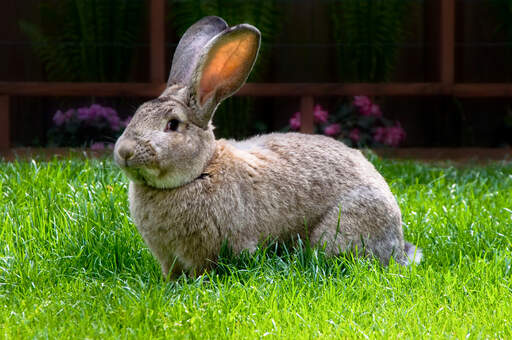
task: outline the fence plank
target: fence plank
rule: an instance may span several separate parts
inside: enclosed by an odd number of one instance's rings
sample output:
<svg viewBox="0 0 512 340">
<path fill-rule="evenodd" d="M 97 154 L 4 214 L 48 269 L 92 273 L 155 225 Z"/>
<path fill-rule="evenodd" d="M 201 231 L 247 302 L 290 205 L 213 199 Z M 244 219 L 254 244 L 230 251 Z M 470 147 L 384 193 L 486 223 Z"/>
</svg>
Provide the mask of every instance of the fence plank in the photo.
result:
<svg viewBox="0 0 512 340">
<path fill-rule="evenodd" d="M 10 100 L 9 96 L 0 96 L 0 150 L 5 150 L 10 148 L 10 121 L 9 117 L 10 113 Z"/>
<path fill-rule="evenodd" d="M 149 19 L 150 25 L 150 67 L 151 83 L 158 84 L 165 82 L 165 52 L 164 48 L 165 44 L 165 0 L 150 0 L 150 15 Z"/>
<path fill-rule="evenodd" d="M 314 133 L 314 118 L 313 114 L 314 106 L 314 98 L 311 96 L 302 96 L 300 104 L 301 120 L 301 124 L 300 131 L 303 133 Z"/>
<path fill-rule="evenodd" d="M 454 84 L 454 65 L 455 43 L 455 0 L 438 0 L 441 2 L 440 7 L 440 49 L 440 79 L 443 84 Z"/>
</svg>

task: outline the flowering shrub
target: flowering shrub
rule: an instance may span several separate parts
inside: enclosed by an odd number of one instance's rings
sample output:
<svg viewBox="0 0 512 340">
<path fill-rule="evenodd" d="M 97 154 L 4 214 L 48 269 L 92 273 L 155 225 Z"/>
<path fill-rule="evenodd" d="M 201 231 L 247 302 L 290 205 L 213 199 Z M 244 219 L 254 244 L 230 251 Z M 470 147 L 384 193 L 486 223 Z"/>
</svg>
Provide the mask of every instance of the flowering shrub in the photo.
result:
<svg viewBox="0 0 512 340">
<path fill-rule="evenodd" d="M 70 147 L 85 146 L 90 147 L 95 150 L 100 150 L 106 147 L 113 147 L 112 142 L 120 135 L 122 131 L 127 125 L 131 117 L 123 121 L 119 116 L 115 109 L 94 104 L 89 107 L 81 107 L 77 109 L 70 109 L 64 112 L 59 110 L 54 114 L 53 119 L 54 127 L 48 132 L 49 141 L 51 145 L 62 146 L 72 146 Z"/>
<path fill-rule="evenodd" d="M 336 138 L 351 146 L 363 147 L 384 146 L 396 147 L 405 140 L 406 134 L 399 122 L 392 122 L 384 117 L 379 106 L 371 101 L 369 97 L 365 96 L 355 96 L 351 104 L 343 104 L 334 114 L 330 114 L 318 104 L 314 107 L 314 116 L 315 132 Z M 289 126 L 291 130 L 299 130 L 301 125 L 301 112 L 295 112 L 289 120 Z"/>
</svg>

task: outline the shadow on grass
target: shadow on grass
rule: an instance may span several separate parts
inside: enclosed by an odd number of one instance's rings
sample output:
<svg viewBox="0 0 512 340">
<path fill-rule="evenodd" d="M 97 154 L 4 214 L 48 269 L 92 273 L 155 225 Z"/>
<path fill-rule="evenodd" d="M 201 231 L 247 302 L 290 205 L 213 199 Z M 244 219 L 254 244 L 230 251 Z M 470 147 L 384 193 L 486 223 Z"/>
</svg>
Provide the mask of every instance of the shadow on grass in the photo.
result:
<svg viewBox="0 0 512 340">
<path fill-rule="evenodd" d="M 245 251 L 237 255 L 233 253 L 229 246 L 225 243 L 213 268 L 203 276 L 202 280 L 215 281 L 245 283 L 257 279 L 265 278 L 270 281 L 291 277 L 299 277 L 305 281 L 321 283 L 327 280 L 340 279 L 351 275 L 353 267 L 374 267 L 381 271 L 383 267 L 374 259 L 363 258 L 352 253 L 348 253 L 336 256 L 328 256 L 322 248 L 313 247 L 299 238 L 293 242 L 268 242 L 260 244 L 256 251 L 252 253 Z"/>
</svg>

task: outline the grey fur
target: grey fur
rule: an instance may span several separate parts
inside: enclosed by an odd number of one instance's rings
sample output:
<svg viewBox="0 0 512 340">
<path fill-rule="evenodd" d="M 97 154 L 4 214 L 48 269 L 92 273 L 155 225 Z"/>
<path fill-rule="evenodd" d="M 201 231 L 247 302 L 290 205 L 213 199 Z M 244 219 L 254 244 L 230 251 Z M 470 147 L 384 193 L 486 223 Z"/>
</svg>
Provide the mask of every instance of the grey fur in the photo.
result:
<svg viewBox="0 0 512 340">
<path fill-rule="evenodd" d="M 204 51 L 204 46 L 214 37 L 228 28 L 227 23 L 221 18 L 214 16 L 208 16 L 200 20 L 190 27 L 184 34 L 180 40 L 173 57 L 170 75 L 168 81 L 168 86 L 179 84 L 185 85 L 191 83 L 194 69 L 195 69 L 202 52 Z"/>
<path fill-rule="evenodd" d="M 333 255 L 357 249 L 359 254 L 375 256 L 383 265 L 387 265 L 392 256 L 400 264 L 407 265 L 411 260 L 406 253 L 402 230 L 400 209 L 385 180 L 358 150 L 352 149 L 329 137 L 294 133 L 281 134 L 277 133 L 254 137 L 244 141 L 215 140 L 212 123 L 197 122 L 197 94 L 194 90 L 197 83 L 170 85 L 160 97 L 142 105 L 116 144 L 114 158 L 130 179 L 129 196 L 131 214 L 140 233 L 159 262 L 164 276 L 185 272 L 199 274 L 211 267 L 216 260 L 222 245 L 226 240 L 236 254 L 245 249 L 253 252 L 260 241 L 270 239 L 286 240 L 298 235 L 310 240 L 313 245 L 325 247 L 326 253 Z M 164 131 L 168 121 L 174 119 L 181 121 L 177 131 Z M 230 94 L 239 89 L 234 84 Z"/>
</svg>

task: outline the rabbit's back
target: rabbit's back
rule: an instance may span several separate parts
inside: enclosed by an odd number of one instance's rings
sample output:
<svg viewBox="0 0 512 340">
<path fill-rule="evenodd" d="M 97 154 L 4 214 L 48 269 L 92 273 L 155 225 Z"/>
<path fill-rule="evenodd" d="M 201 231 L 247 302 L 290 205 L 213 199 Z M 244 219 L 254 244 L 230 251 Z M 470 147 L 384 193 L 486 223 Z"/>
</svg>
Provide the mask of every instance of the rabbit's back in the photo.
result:
<svg viewBox="0 0 512 340">
<path fill-rule="evenodd" d="M 318 135 L 309 135 L 297 133 L 275 133 L 266 135 L 254 137 L 245 141 L 231 143 L 235 148 L 256 156 L 257 159 L 265 159 L 261 166 L 256 167 L 264 174 L 263 178 L 268 179 L 267 183 L 268 189 L 275 188 L 286 189 L 281 191 L 301 202 L 307 205 L 315 204 L 307 210 L 310 217 L 323 206 L 331 206 L 344 196 L 362 188 L 369 190 L 374 197 L 386 197 L 395 202 L 393 197 L 385 180 L 359 150 L 348 147 L 344 144 L 329 137 Z"/>
</svg>

